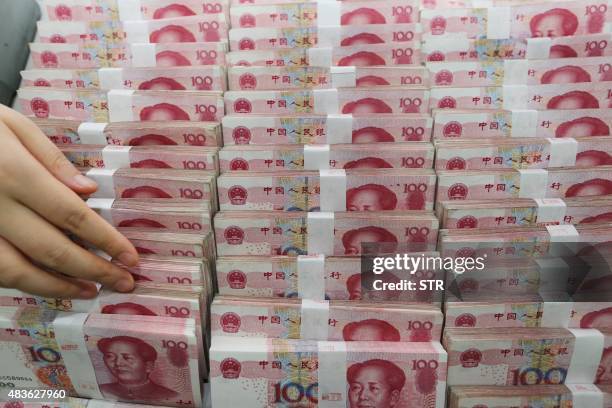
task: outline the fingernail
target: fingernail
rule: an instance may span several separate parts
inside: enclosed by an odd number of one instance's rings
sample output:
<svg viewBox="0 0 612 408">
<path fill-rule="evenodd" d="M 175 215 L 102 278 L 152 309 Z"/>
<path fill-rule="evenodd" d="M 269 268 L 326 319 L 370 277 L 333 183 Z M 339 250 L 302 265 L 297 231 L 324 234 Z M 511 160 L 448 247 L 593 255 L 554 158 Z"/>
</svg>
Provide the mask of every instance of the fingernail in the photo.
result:
<svg viewBox="0 0 612 408">
<path fill-rule="evenodd" d="M 130 252 L 122 252 L 117 258 L 123 265 L 128 266 L 133 266 L 137 264 L 138 262 L 138 256 Z"/>
<path fill-rule="evenodd" d="M 96 188 L 97 188 L 97 183 L 91 179 L 83 175 L 79 174 L 73 177 L 73 181 L 80 187 L 89 189 Z"/>
<path fill-rule="evenodd" d="M 133 282 L 130 280 L 126 279 L 122 279 L 115 284 L 114 287 L 115 290 L 121 292 L 128 292 L 132 290 L 133 288 Z"/>
<path fill-rule="evenodd" d="M 78 297 L 82 299 L 89 299 L 94 298 L 97 294 L 97 290 L 90 288 L 84 288 L 80 290 Z"/>
</svg>

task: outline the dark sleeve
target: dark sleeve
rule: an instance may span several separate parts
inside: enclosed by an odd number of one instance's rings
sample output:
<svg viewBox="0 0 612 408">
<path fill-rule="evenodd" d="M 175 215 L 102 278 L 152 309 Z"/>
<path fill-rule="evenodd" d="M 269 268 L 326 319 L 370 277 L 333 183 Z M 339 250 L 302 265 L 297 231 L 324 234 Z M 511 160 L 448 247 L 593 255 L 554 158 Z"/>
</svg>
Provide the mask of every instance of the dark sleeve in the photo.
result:
<svg viewBox="0 0 612 408">
<path fill-rule="evenodd" d="M 9 106 L 20 83 L 20 72 L 26 65 L 29 52 L 28 44 L 34 39 L 36 28 L 36 22 L 40 16 L 40 11 L 35 0 L 0 0 L 0 102 Z"/>
</svg>

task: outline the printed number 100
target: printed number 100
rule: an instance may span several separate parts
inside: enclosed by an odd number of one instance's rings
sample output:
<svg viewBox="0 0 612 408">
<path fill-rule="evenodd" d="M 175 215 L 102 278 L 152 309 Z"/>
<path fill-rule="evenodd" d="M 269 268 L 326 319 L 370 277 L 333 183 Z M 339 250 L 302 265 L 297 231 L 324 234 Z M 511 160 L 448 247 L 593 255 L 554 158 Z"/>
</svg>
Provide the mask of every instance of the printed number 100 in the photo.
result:
<svg viewBox="0 0 612 408">
<path fill-rule="evenodd" d="M 511 371 L 513 376 L 513 385 L 528 385 L 551 384 L 563 384 L 567 375 L 567 370 L 559 367 L 553 367 L 543 372 L 540 368 L 531 367 L 524 369 L 515 369 Z"/>
<path fill-rule="evenodd" d="M 287 402 L 292 403 L 297 403 L 302 402 L 304 398 L 313 403 L 317 403 L 318 383 L 311 384 L 305 388 L 301 383 L 289 382 L 284 384 L 278 383 L 274 384 L 275 403 Z"/>
</svg>

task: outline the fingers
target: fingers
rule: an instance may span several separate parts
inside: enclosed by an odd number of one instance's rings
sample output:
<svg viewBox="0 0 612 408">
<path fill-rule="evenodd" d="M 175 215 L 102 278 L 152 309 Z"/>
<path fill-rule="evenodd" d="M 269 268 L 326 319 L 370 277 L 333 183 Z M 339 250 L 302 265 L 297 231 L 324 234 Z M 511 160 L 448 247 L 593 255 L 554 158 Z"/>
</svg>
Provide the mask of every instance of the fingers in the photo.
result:
<svg viewBox="0 0 612 408">
<path fill-rule="evenodd" d="M 14 288 L 33 295 L 45 297 L 90 299 L 96 296 L 97 292 L 95 285 L 91 283 L 85 283 L 46 272 L 36 267 L 6 240 L 0 238 L 0 287 Z"/>
<path fill-rule="evenodd" d="M 31 259 L 44 266 L 58 272 L 77 278 L 95 281 L 121 292 L 132 291 L 134 283 L 132 276 L 125 270 L 103 259 L 80 247 L 71 241 L 62 233 L 44 220 L 30 209 L 16 203 L 12 205 L 3 205 L 2 221 L 0 225 L 0 235 Z"/>
<path fill-rule="evenodd" d="M 139 259 L 138 253 L 129 240 L 121 234 L 91 209 L 76 194 L 65 194 L 69 191 L 63 191 L 64 187 L 57 181 L 50 178 L 33 174 L 29 177 L 30 181 L 27 189 L 22 188 L 14 192 L 15 198 L 53 224 L 63 230 L 69 231 L 80 238 L 105 252 L 113 258 L 120 260 L 125 266 L 133 266 L 137 264 Z M 39 199 L 44 196 L 44 200 Z"/>
<path fill-rule="evenodd" d="M 61 152 L 31 120 L 19 113 L 0 104 L 0 121 L 2 121 L 8 130 L 15 134 L 19 140 L 25 147 L 47 170 L 68 187 L 79 194 L 90 194 L 96 191 L 97 185 L 94 181 L 82 175 L 68 160 Z"/>
<path fill-rule="evenodd" d="M 59 181 L 50 175 L 35 159 L 28 156 L 24 148 L 19 146 L 13 146 L 12 156 L 20 156 L 11 167 L 19 167 L 20 174 L 19 178 L 9 175 L 5 179 L 13 181 L 10 190 L 11 195 L 25 206 L 31 209 L 60 229 L 67 230 L 119 260 L 127 266 L 134 266 L 138 261 L 138 255 L 132 244 L 122 235 L 92 210 L 75 194 Z M 14 179 L 18 179 L 28 185 L 18 185 Z M 0 131 L 5 125 L 0 122 Z M 19 154 L 19 149 L 23 149 L 23 154 Z M 58 149 L 59 154 L 64 157 Z"/>
</svg>

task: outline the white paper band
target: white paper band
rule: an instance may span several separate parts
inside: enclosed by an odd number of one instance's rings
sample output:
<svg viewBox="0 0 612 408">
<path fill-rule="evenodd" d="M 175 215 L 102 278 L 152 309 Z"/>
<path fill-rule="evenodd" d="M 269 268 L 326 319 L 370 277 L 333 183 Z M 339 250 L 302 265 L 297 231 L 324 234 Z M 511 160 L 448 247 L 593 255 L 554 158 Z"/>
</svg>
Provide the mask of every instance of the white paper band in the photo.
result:
<svg viewBox="0 0 612 408">
<path fill-rule="evenodd" d="M 535 110 L 511 110 L 511 137 L 517 137 L 521 138 L 526 137 L 537 137 L 538 117 L 538 112 Z"/>
<path fill-rule="evenodd" d="M 567 384 L 566 386 L 572 394 L 572 408 L 595 408 L 604 407 L 604 394 L 595 384 Z"/>
<path fill-rule="evenodd" d="M 320 211 L 328 211 L 333 212 L 342 211 L 346 211 L 346 188 L 347 184 L 346 177 L 346 171 L 343 169 L 332 169 L 328 170 L 319 170 L 320 188 Z"/>
<path fill-rule="evenodd" d="M 102 68 L 98 70 L 99 85 L 101 89 L 105 90 L 120 89 L 124 89 L 123 72 L 123 68 Z"/>
<path fill-rule="evenodd" d="M 356 86 L 356 66 L 331 66 L 330 71 L 333 88 L 354 87 Z M 335 4 L 340 4 L 339 2 Z"/>
<path fill-rule="evenodd" d="M 332 66 L 332 48 L 328 47 L 314 47 L 312 48 L 308 48 L 306 52 L 307 52 L 309 66 L 327 67 Z"/>
<path fill-rule="evenodd" d="M 520 176 L 519 191 L 519 198 L 541 198 L 545 193 L 547 189 L 548 179 L 548 172 L 543 169 L 519 169 Z"/>
<path fill-rule="evenodd" d="M 304 163 L 304 170 L 320 170 L 329 168 L 330 156 L 330 145 L 306 145 L 303 147 Z"/>
<path fill-rule="evenodd" d="M 142 20 L 142 15 L 141 8 L 142 6 L 140 0 L 121 0 L 117 2 L 119 17 L 121 21 L 132 20 Z"/>
<path fill-rule="evenodd" d="M 561 199 L 557 198 L 545 199 L 540 199 L 536 198 L 535 200 L 537 207 L 536 223 L 541 224 L 562 224 L 565 216 L 567 207 L 565 202 Z"/>
<path fill-rule="evenodd" d="M 570 301 L 557 301 L 547 300 L 545 292 L 543 295 L 544 300 L 541 320 L 540 321 L 540 327 L 551 328 L 567 328 L 570 322 L 574 303 Z"/>
<path fill-rule="evenodd" d="M 97 399 L 104 399 L 99 389 L 94 368 L 91 362 L 86 342 L 85 343 L 83 328 L 88 316 L 86 313 L 71 313 L 67 312 L 59 315 L 54 320 L 53 325 L 56 340 L 62 353 L 62 358 L 68 374 L 72 380 L 73 385 L 78 395 L 82 397 Z"/>
<path fill-rule="evenodd" d="M 77 313 L 99 313 L 100 309 L 100 295 L 92 299 L 71 299 L 71 304 L 72 306 L 71 311 Z M 101 284 L 96 283 L 97 288 L 99 293 L 102 286 Z"/>
<path fill-rule="evenodd" d="M 95 198 L 91 198 L 86 201 L 88 207 L 95 211 L 104 219 L 110 224 L 113 225 L 112 214 L 112 207 L 114 203 L 114 199 Z"/>
<path fill-rule="evenodd" d="M 6 288 L 0 287 L 0 296 L 7 297 L 22 297 L 26 296 L 25 292 L 16 289 Z"/>
<path fill-rule="evenodd" d="M 340 113 L 339 108 L 338 89 L 313 89 L 314 107 L 315 113 L 324 115 L 331 114 L 335 114 Z"/>
<path fill-rule="evenodd" d="M 92 196 L 92 198 L 115 198 L 114 179 L 113 181 L 114 174 L 117 170 L 103 169 L 91 169 L 85 175 L 95 181 L 98 185 L 98 189 Z"/>
<path fill-rule="evenodd" d="M 131 146 L 106 146 L 102 151 L 102 156 L 104 163 L 104 169 L 113 169 L 130 168 L 130 154 Z"/>
<path fill-rule="evenodd" d="M 509 59 L 503 61 L 503 85 L 514 85 L 527 84 L 528 74 L 529 61 L 524 59 Z"/>
<path fill-rule="evenodd" d="M 591 384 L 595 382 L 598 367 L 602 356 L 604 344 L 604 336 L 599 330 L 593 329 L 568 329 L 575 337 L 575 342 L 572 356 L 565 383 L 568 384 Z"/>
<path fill-rule="evenodd" d="M 114 403 L 109 401 L 99 400 L 83 400 L 85 405 L 84 404 L 83 408 L 112 408 L 114 407 Z"/>
<path fill-rule="evenodd" d="M 568 225 L 551 225 L 545 226 L 549 234 L 549 242 L 554 243 L 566 242 L 575 243 L 579 241 L 579 234 L 574 225 Z"/>
<path fill-rule="evenodd" d="M 550 144 L 550 154 L 549 167 L 571 167 L 575 166 L 578 147 L 578 142 L 573 138 L 549 138 L 548 140 Z"/>
<path fill-rule="evenodd" d="M 322 300 L 303 299 L 301 305 L 301 313 L 300 338 L 304 340 L 327 340 L 328 336 L 329 304 L 329 302 Z"/>
<path fill-rule="evenodd" d="M 85 122 L 80 124 L 77 131 L 82 144 L 100 145 L 104 145 L 108 144 L 107 139 L 105 134 L 105 130 L 108 124 L 106 123 L 97 123 Z"/>
<path fill-rule="evenodd" d="M 322 26 L 337 26 L 341 25 L 341 2 L 317 2 L 317 25 Z"/>
<path fill-rule="evenodd" d="M 130 46 L 132 56 L 131 61 L 133 67 L 153 67 L 157 66 L 156 52 L 156 44 L 144 43 L 131 43 Z"/>
<path fill-rule="evenodd" d="M 126 35 L 126 42 L 131 43 L 146 43 L 150 42 L 149 37 L 149 25 L 147 21 L 139 21 L 133 20 L 131 21 L 125 21 L 122 23 L 123 29 Z M 121 3 L 121 1 L 118 2 Z"/>
<path fill-rule="evenodd" d="M 538 38 L 530 38 L 526 39 L 527 43 L 526 55 L 525 58 L 529 60 L 532 59 L 548 59 L 550 55 L 550 49 L 552 40 L 548 37 L 540 37 Z"/>
<path fill-rule="evenodd" d="M 338 114 L 327 115 L 326 122 L 326 128 L 327 144 L 348 144 L 352 143 L 353 121 L 352 115 Z"/>
<path fill-rule="evenodd" d="M 298 297 L 304 299 L 321 300 L 325 300 L 325 255 L 316 255 L 308 256 L 300 255 L 297 259 L 298 287 Z"/>
<path fill-rule="evenodd" d="M 503 109 L 512 110 L 521 110 L 526 109 L 527 104 L 528 100 L 528 87 L 525 85 L 505 85 L 502 87 L 503 95 Z"/>
<path fill-rule="evenodd" d="M 539 288 L 541 292 L 565 292 L 567 289 L 567 285 L 570 269 L 568 264 L 561 258 L 555 257 L 551 258 L 537 258 L 535 261 L 539 268 L 539 278 L 540 284 Z"/>
<path fill-rule="evenodd" d="M 334 341 L 336 342 L 319 342 L 318 347 L 319 364 L 318 375 L 318 406 L 321 408 L 346 408 L 347 403 L 346 386 L 347 359 L 346 355 L 347 351 L 345 342 Z M 335 394 L 341 393 L 340 396 Z"/>
<path fill-rule="evenodd" d="M 333 255 L 334 249 L 334 213 L 328 212 L 309 212 L 307 216 L 307 227 L 308 235 L 307 239 L 308 255 L 314 255 L 320 254 L 327 255 Z"/>
<path fill-rule="evenodd" d="M 512 16 L 511 7 L 489 7 L 487 14 L 487 39 L 507 39 L 510 37 Z"/>
<path fill-rule="evenodd" d="M 342 29 L 342 26 L 338 25 L 324 26 L 319 24 L 317 28 L 318 34 L 318 42 L 317 46 L 326 47 L 339 47 Z"/>
<path fill-rule="evenodd" d="M 131 90 L 111 90 L 107 95 L 108 101 L 109 118 L 110 122 L 129 122 L 134 121 L 133 111 L 132 106 L 133 106 L 132 99 L 135 91 Z"/>
</svg>

